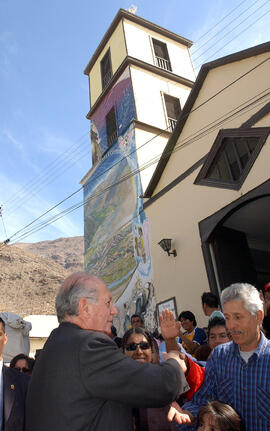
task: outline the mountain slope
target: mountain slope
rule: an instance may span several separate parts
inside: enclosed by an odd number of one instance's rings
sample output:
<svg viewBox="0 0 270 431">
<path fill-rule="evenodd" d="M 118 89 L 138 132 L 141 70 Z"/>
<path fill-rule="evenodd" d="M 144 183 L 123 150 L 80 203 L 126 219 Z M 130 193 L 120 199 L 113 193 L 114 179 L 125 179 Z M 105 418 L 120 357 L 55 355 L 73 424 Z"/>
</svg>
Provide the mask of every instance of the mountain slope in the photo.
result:
<svg viewBox="0 0 270 431">
<path fill-rule="evenodd" d="M 53 241 L 46 241 L 34 244 L 20 244 L 11 246 L 0 244 L 0 278 L 1 300 L 0 310 L 13 312 L 23 316 L 31 314 L 55 314 L 55 299 L 56 293 L 62 282 L 70 273 L 83 270 L 83 237 L 76 237 L 74 238 L 63 238 Z"/>
<path fill-rule="evenodd" d="M 83 271 L 84 265 L 83 259 L 84 253 L 84 240 L 82 236 L 77 237 L 61 238 L 52 241 L 45 241 L 34 243 L 17 243 L 16 247 L 35 255 L 47 259 L 51 260 L 60 265 L 71 272 Z"/>
</svg>

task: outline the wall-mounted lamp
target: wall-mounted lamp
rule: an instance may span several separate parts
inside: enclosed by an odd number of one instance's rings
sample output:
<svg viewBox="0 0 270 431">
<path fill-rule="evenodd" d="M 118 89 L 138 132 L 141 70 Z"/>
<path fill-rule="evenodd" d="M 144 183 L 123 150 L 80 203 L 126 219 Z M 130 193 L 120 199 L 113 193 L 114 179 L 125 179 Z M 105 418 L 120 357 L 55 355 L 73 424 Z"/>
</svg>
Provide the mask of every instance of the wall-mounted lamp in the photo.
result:
<svg viewBox="0 0 270 431">
<path fill-rule="evenodd" d="M 171 243 L 172 239 L 163 239 L 158 243 L 164 251 L 168 253 L 168 256 L 173 255 L 174 255 L 175 258 L 177 255 L 177 253 L 175 249 L 171 251 Z"/>
</svg>

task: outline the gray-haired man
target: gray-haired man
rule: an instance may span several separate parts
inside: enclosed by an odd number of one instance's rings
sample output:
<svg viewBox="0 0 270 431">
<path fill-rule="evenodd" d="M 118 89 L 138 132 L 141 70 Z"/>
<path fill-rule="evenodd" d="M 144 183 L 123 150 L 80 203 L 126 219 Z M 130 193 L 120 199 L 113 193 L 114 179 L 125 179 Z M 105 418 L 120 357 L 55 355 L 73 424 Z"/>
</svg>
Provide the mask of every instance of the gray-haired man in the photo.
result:
<svg viewBox="0 0 270 431">
<path fill-rule="evenodd" d="M 221 299 L 227 327 L 234 341 L 216 347 L 207 363 L 204 383 L 200 389 L 194 396 L 192 402 L 186 403 L 183 407 L 184 414 L 189 414 L 193 423 L 200 407 L 209 401 L 216 400 L 226 403 L 233 407 L 242 418 L 246 431 L 265 431 L 270 429 L 270 343 L 260 330 L 263 317 L 263 304 L 256 288 L 248 284 L 238 283 L 230 286 L 222 292 Z M 182 424 L 182 414 L 179 412 L 176 419 L 178 423 Z"/>
<path fill-rule="evenodd" d="M 35 366 L 31 380 L 27 399 L 26 418 L 26 431 L 78 431 L 103 430 L 132 431 L 132 407 L 158 407 L 168 404 L 188 388 L 181 366 L 186 367 L 175 352 L 163 365 L 141 364 L 122 354 L 109 335 L 113 319 L 117 312 L 110 292 L 101 280 L 86 273 L 76 273 L 67 278 L 60 289 L 56 299 L 56 307 L 60 326 L 52 332 Z"/>
</svg>

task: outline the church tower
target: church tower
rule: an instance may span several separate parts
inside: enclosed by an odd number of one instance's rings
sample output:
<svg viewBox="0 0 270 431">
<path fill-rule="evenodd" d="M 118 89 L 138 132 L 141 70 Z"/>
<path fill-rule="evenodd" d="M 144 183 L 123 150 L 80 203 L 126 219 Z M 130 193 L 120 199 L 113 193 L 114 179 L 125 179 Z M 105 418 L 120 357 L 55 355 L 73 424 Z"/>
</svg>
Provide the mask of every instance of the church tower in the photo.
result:
<svg viewBox="0 0 270 431">
<path fill-rule="evenodd" d="M 152 283 L 152 268 L 149 244 L 149 226 L 143 210 L 143 194 L 150 180 L 164 148 L 175 126 L 178 117 L 192 87 L 195 77 L 189 52 L 192 42 L 127 11 L 120 9 L 85 69 L 84 73 L 89 77 L 90 110 L 86 117 L 91 121 L 90 134 L 92 153 L 92 166 L 81 182 L 84 189 L 84 226 L 85 248 L 85 270 L 102 278 L 110 289 L 118 305 L 119 315 L 115 322 L 119 329 L 126 330 L 132 314 L 137 313 L 143 316 L 147 327 L 152 330 L 155 325 L 155 304 L 154 287 Z"/>
</svg>

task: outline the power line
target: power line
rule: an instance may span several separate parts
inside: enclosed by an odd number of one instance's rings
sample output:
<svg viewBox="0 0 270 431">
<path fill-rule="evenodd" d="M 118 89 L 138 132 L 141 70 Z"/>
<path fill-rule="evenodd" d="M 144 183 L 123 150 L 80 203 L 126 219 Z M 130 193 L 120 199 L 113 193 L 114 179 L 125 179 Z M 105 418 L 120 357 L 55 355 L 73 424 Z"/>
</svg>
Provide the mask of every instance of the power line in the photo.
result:
<svg viewBox="0 0 270 431">
<path fill-rule="evenodd" d="M 0 216 L 2 220 L 3 227 L 6 239 L 8 237 L 7 234 L 5 226 L 3 217 L 2 212 L 2 208 L 0 205 Z"/>
<path fill-rule="evenodd" d="M 208 30 L 193 43 L 196 44 L 201 40 L 214 29 L 230 15 L 244 3 L 247 1 L 245 0 L 243 0 L 233 9 L 212 27 Z"/>
<path fill-rule="evenodd" d="M 217 40 L 214 41 L 216 42 L 209 47 L 208 47 L 206 51 L 204 51 L 199 55 L 197 57 L 193 58 L 193 62 L 196 62 L 196 60 L 203 56 L 203 55 L 213 47 L 220 41 L 222 40 L 231 33 L 231 32 L 237 28 L 245 22 L 259 10 L 263 7 L 268 3 L 269 3 L 269 0 L 267 0 L 253 12 L 249 15 L 243 20 L 234 27 L 227 32 L 227 33 Z M 206 43 L 210 42 L 212 39 L 216 37 L 216 35 L 209 39 Z M 221 32 L 228 27 L 226 26 L 219 31 Z M 251 8 L 250 7 L 244 11 L 238 18 L 247 10 Z M 254 4 L 251 7 L 256 3 L 260 0 L 256 0 Z"/>
<path fill-rule="evenodd" d="M 154 162 L 158 161 L 159 157 L 158 155 L 153 162 L 156 163 Z M 25 228 L 29 226 L 29 223 L 26 227 L 20 230 L 21 231 L 25 230 Z M 187 145 L 186 144 L 187 142 L 184 142 L 181 146 Z M 15 233 L 12 237 L 16 236 L 18 233 L 17 231 L 16 234 Z M 49 211 L 49 210 L 45 213 L 47 214 Z M 39 219 L 43 216 L 41 216 L 37 219 Z M 30 223 L 33 224 L 33 223 L 34 222 Z M 63 202 L 62 200 L 61 203 Z M 75 194 L 74 192 L 73 194 Z M 53 208 L 55 208 L 54 206 Z"/>
<path fill-rule="evenodd" d="M 7 200 L 3 203 L 5 204 L 14 202 L 18 202 L 17 196 L 19 195 L 21 200 L 25 200 L 24 199 L 25 194 L 29 192 L 30 189 L 33 194 L 33 189 L 43 182 L 46 181 L 46 177 L 51 173 L 52 169 L 58 168 L 68 163 L 74 164 L 71 158 L 73 154 L 77 152 L 82 150 L 81 147 L 82 142 L 85 136 L 89 134 L 89 130 L 88 132 L 83 134 L 80 138 L 65 151 L 65 153 L 61 153 L 55 160 L 47 165 L 43 171 L 42 175 L 40 175 L 38 179 L 35 177 L 30 180 L 24 185 Z M 8 211 L 3 208 L 4 212 L 8 212 Z M 87 139 L 87 144 L 89 147 L 89 142 Z M 75 162 L 76 162 L 80 159 L 76 159 Z M 77 145 L 79 141 L 81 144 Z M 86 141 L 82 143 L 86 143 Z"/>
<path fill-rule="evenodd" d="M 57 163 L 60 164 L 60 168 L 54 177 L 51 176 L 48 182 L 44 173 L 37 182 L 35 178 L 31 180 L 9 199 L 4 203 L 13 202 L 8 209 L 3 208 L 3 212 L 7 215 L 14 213 L 17 209 L 21 207 L 21 202 L 25 203 L 25 195 L 26 197 L 30 190 L 32 195 L 38 193 L 44 186 L 49 184 L 53 182 L 59 175 L 61 175 L 75 163 L 82 158 L 88 153 L 88 148 L 87 151 L 80 155 L 80 157 L 75 160 L 71 161 L 67 167 L 60 172 L 62 160 L 61 159 L 61 155 L 53 162 L 45 168 L 45 173 L 47 169 L 47 177 L 51 170 L 57 168 Z M 211 29 L 201 37 L 201 38 L 214 28 L 235 10 L 242 5 L 243 1 L 223 18 Z M 260 0 L 256 0 L 253 5 L 246 9 L 239 16 L 241 15 L 256 3 Z M 72 149 L 76 144 L 73 144 L 68 150 Z M 235 28 L 243 23 L 244 21 L 243 21 L 235 27 Z M 80 147 L 76 147 L 74 152 Z M 20 198 L 18 199 L 17 197 L 20 193 Z M 198 59 L 204 53 L 197 57 Z M 84 137 L 88 132 L 79 139 Z M 64 161 L 63 168 L 64 164 L 68 161 Z M 24 190 L 23 195 L 21 192 Z M 265 2 L 261 7 L 265 5 Z M 65 156 L 67 158 L 67 152 Z M 43 180 L 41 179 L 45 176 Z M 89 145 L 88 140 L 87 143 Z M 30 197 L 28 200 L 32 198 Z"/>
<path fill-rule="evenodd" d="M 53 182 L 53 181 L 60 176 L 59 171 L 57 171 L 54 176 L 50 176 L 50 179 L 44 182 L 41 182 L 35 186 L 32 192 L 33 195 L 36 195 L 44 186 L 49 184 Z M 64 170 L 62 168 L 61 175 L 69 169 L 77 162 L 82 158 L 89 154 L 89 148 L 87 148 L 85 152 L 81 154 L 80 155 L 77 159 L 73 160 L 71 165 L 70 166 L 66 166 Z M 24 203 L 26 202 L 26 201 L 23 195 L 22 197 L 19 201 L 19 205 L 15 206 L 14 207 L 15 203 L 5 212 L 6 216 L 7 214 L 9 215 L 13 213 L 19 208 L 21 207 L 20 202 L 20 201 Z M 30 198 L 28 200 L 32 198 L 30 196 Z M 18 203 L 18 201 L 15 202 Z"/>
<path fill-rule="evenodd" d="M 77 209 L 82 206 L 86 205 L 92 200 L 112 188 L 133 176 L 146 169 L 158 161 L 160 156 L 156 156 L 155 158 L 151 160 L 146 163 L 141 167 L 122 177 L 116 182 L 93 194 L 88 198 L 84 202 L 76 204 L 69 208 L 54 216 L 50 219 L 44 221 L 38 226 L 33 227 L 33 229 L 27 232 L 24 232 L 20 237 L 15 240 L 17 242 L 25 237 L 38 231 L 61 218 L 71 212 Z M 213 126 L 214 121 L 210 123 L 199 131 L 200 133 L 194 138 L 189 139 L 174 148 L 174 150 L 164 155 L 164 157 L 179 150 L 180 149 L 200 139 L 214 130 L 220 127 L 220 125 L 229 121 L 233 117 L 241 115 L 249 108 L 259 101 L 260 101 L 260 104 L 265 102 L 261 102 L 261 99 L 270 94 L 270 93 L 265 94 L 267 95 L 262 96 L 254 101 L 248 105 L 241 108 L 240 110 L 233 114 L 220 121 Z M 239 107 L 243 106 L 244 104 L 243 103 L 229 112 L 230 113 Z M 223 117 L 229 113 L 223 115 L 220 119 Z M 249 100 L 254 99 L 255 95 L 254 97 Z M 207 129 L 202 132 L 203 129 Z M 208 126 L 212 126 L 209 128 Z"/>
<path fill-rule="evenodd" d="M 268 57 L 262 61 L 255 66 L 250 69 L 239 77 L 224 87 L 199 105 L 184 116 L 185 117 L 189 116 L 193 112 L 197 110 L 203 106 L 215 97 L 216 97 L 232 85 L 234 84 L 262 65 L 266 62 L 269 61 L 270 57 Z M 15 235 L 16 237 L 19 233 L 35 223 L 37 221 L 41 219 L 42 217 L 50 212 L 79 192 L 82 188 L 81 186 L 80 188 L 54 206 L 49 209 L 23 228 L 18 231 L 9 238 L 9 242 Z M 156 136 L 147 141 L 143 144 L 137 149 L 131 152 L 128 156 L 129 156 L 147 144 L 158 136 L 163 133 L 163 131 Z M 99 176 L 99 177 L 103 175 L 113 168 L 117 164 L 124 160 L 126 156 L 119 161 L 112 165 Z"/>
<path fill-rule="evenodd" d="M 268 0 L 264 3 L 264 4 L 257 8 L 256 11 L 249 15 L 242 21 L 233 28 L 227 33 L 215 42 L 214 44 L 207 48 L 207 50 L 211 49 L 216 43 L 223 39 L 230 33 L 242 24 L 252 15 L 256 12 L 267 3 L 268 3 Z M 233 20 L 228 24 L 220 30 L 218 32 L 219 35 L 223 30 L 227 30 L 230 25 L 231 24 L 242 16 L 247 10 L 251 9 L 254 5 L 260 1 L 261 0 L 256 0 L 253 4 L 239 14 L 236 19 Z M 195 53 L 199 51 L 206 45 L 218 36 L 215 33 L 214 35 L 192 53 L 192 58 Z M 206 51 L 203 52 L 203 53 L 193 59 L 193 61 L 195 61 L 203 55 Z"/>
<path fill-rule="evenodd" d="M 44 173 L 40 178 L 40 180 L 36 181 L 36 178 L 32 179 L 25 185 L 19 189 L 19 191 L 12 195 L 4 204 L 10 202 L 14 204 L 7 209 L 3 208 L 3 212 L 10 215 L 19 208 L 21 207 L 20 203 L 23 202 L 25 203 L 25 196 L 30 190 L 32 194 L 39 192 L 44 186 L 49 184 L 53 182 L 60 174 L 62 175 L 66 170 L 80 159 L 84 157 L 88 152 L 83 154 L 79 158 L 72 162 L 70 166 L 65 168 L 61 173 L 59 171 L 54 177 L 50 177 L 50 181 L 46 182 L 46 177 L 42 181 L 42 177 L 44 177 Z M 230 15 L 243 4 L 247 0 L 244 0 L 225 16 L 214 26 L 203 35 L 201 37 L 199 40 L 201 39 L 216 27 Z M 57 167 L 57 163 L 61 163 L 61 154 L 55 161 L 50 164 L 45 168 L 45 173 L 50 167 L 50 170 L 46 173 L 49 174 L 51 169 Z M 249 9 L 256 3 L 260 0 L 256 0 L 253 4 L 243 11 L 238 17 L 240 16 Z M 77 144 L 73 144 L 68 150 L 69 151 Z M 16 196 L 20 195 L 19 200 Z M 84 137 L 88 132 L 79 139 Z M 65 156 L 67 158 L 67 152 Z M 203 46 L 208 42 L 207 41 Z"/>
<path fill-rule="evenodd" d="M 206 62 L 210 60 L 210 59 L 218 53 L 230 43 L 233 41 L 242 34 L 246 31 L 249 30 L 252 25 L 253 25 L 270 12 L 270 9 L 267 11 L 247 27 L 235 36 L 229 41 L 224 45 L 216 51 L 209 57 L 203 62 Z M 198 68 L 202 66 L 201 65 L 196 67 L 195 66 L 195 70 L 200 69 Z"/>
</svg>

